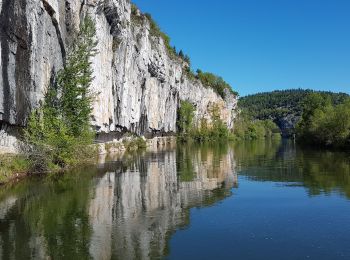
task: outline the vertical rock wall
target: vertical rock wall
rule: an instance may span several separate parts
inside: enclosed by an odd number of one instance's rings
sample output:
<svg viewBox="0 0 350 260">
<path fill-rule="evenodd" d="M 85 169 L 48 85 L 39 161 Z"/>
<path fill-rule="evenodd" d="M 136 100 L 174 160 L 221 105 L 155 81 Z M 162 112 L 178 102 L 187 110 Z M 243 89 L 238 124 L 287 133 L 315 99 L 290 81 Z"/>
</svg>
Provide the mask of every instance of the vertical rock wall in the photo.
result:
<svg viewBox="0 0 350 260">
<path fill-rule="evenodd" d="M 53 82 L 58 71 L 62 68 L 70 46 L 79 27 L 81 18 L 88 14 L 95 20 L 97 29 L 98 54 L 92 61 L 95 78 L 91 88 L 96 95 L 93 108 L 92 124 L 99 133 L 101 139 L 110 140 L 120 133 L 128 131 L 141 135 L 151 136 L 175 133 L 177 112 L 180 100 L 188 100 L 196 106 L 196 120 L 204 117 L 210 119 L 209 109 L 215 102 L 221 109 L 222 119 L 232 128 L 237 98 L 229 92 L 224 100 L 211 89 L 203 87 L 200 82 L 189 80 L 183 72 L 184 63 L 180 60 L 170 58 L 162 39 L 151 35 L 149 21 L 143 16 L 131 16 L 131 3 L 127 0 L 0 0 L 0 123 L 3 134 L 0 143 L 0 150 L 12 149 L 15 144 L 14 128 L 25 126 L 30 111 L 39 105 L 49 84 Z"/>
</svg>

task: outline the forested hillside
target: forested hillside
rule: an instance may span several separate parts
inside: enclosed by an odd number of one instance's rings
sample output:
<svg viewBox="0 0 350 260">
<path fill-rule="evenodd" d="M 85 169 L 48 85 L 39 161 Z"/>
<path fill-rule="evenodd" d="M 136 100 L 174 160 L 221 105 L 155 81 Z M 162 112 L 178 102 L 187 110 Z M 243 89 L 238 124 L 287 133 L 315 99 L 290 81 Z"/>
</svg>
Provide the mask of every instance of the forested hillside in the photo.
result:
<svg viewBox="0 0 350 260">
<path fill-rule="evenodd" d="M 338 93 L 317 91 L 298 89 L 292 89 L 288 90 L 281 90 L 270 92 L 260 93 L 243 97 L 239 99 L 239 106 L 241 110 L 253 119 L 263 120 L 270 119 L 274 121 L 280 128 L 285 136 L 294 132 L 295 127 L 301 116 L 303 108 L 302 102 L 310 93 L 317 93 L 324 97 L 329 97 L 332 103 L 335 105 L 342 103 L 350 95 L 343 93 Z"/>
</svg>

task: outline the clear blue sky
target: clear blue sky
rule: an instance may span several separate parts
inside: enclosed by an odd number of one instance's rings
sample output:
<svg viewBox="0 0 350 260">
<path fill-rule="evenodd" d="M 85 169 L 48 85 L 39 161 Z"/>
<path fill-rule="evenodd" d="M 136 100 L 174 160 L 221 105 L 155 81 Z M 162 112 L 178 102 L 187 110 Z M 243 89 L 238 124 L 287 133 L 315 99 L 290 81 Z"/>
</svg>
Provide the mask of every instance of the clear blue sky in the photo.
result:
<svg viewBox="0 0 350 260">
<path fill-rule="evenodd" d="M 161 28 L 172 38 L 172 44 L 181 49 L 191 57 L 194 70 L 198 68 L 220 75 L 236 90 L 242 95 L 278 89 L 299 88 L 297 87 L 350 93 L 350 0 L 197 0 L 134 0 L 133 2 L 144 12 L 150 12 Z"/>
</svg>

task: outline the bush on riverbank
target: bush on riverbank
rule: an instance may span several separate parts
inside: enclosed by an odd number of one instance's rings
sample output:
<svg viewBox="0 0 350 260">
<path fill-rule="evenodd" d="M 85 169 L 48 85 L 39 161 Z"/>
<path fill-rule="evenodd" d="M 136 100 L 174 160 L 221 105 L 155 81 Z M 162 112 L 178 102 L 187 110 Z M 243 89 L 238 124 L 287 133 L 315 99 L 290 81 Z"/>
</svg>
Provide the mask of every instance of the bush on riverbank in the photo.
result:
<svg viewBox="0 0 350 260">
<path fill-rule="evenodd" d="M 0 184 L 6 182 L 16 175 L 19 174 L 24 174 L 28 172 L 29 166 L 29 162 L 24 156 L 16 155 L 0 155 Z"/>
<path fill-rule="evenodd" d="M 133 152 L 139 150 L 145 149 L 147 147 L 147 143 L 146 142 L 143 138 L 139 137 L 137 137 L 133 139 L 128 141 L 126 140 L 123 141 L 124 146 L 127 152 Z"/>
<path fill-rule="evenodd" d="M 186 101 L 182 101 L 179 108 L 178 113 L 178 118 L 177 122 L 178 130 L 178 136 L 180 140 L 185 141 L 189 139 L 192 139 L 196 141 L 201 142 L 219 140 L 223 140 L 232 139 L 233 137 L 226 125 L 221 119 L 220 111 L 219 107 L 215 104 L 212 106 L 210 111 L 211 115 L 211 120 L 210 125 L 207 119 L 203 118 L 200 120 L 200 124 L 196 126 L 193 121 L 195 108 L 190 102 Z"/>
<path fill-rule="evenodd" d="M 297 134 L 298 140 L 304 143 L 332 147 L 350 147 L 350 99 L 347 99 L 340 104 L 334 105 L 329 97 L 323 96 L 317 93 L 312 93 L 305 98 L 302 104 L 303 108 L 303 112 L 302 117 L 297 126 Z"/>
<path fill-rule="evenodd" d="M 238 116 L 235 122 L 234 133 L 235 139 L 240 140 L 253 140 L 260 139 L 269 138 L 275 135 L 275 134 L 280 135 L 280 130 L 278 126 L 271 120 L 254 120 L 247 115 L 243 113 Z"/>
</svg>

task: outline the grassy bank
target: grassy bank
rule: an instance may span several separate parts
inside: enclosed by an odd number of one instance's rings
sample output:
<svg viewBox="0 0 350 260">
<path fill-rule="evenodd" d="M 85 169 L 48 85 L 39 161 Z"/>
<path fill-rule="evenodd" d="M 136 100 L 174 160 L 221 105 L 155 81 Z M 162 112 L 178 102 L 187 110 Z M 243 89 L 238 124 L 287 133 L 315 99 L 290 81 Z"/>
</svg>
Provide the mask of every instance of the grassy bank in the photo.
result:
<svg viewBox="0 0 350 260">
<path fill-rule="evenodd" d="M 20 154 L 19 155 L 9 154 L 0 155 L 0 185 L 29 176 L 33 175 L 50 173 L 63 172 L 88 164 L 92 164 L 96 163 L 99 155 L 98 145 L 88 145 L 84 147 L 75 147 L 74 151 L 74 155 L 64 167 L 52 163 L 52 158 L 48 155 L 45 159 L 43 154 Z M 128 136 L 119 142 L 113 142 L 105 143 L 105 148 L 108 153 L 118 153 L 131 154 L 146 149 L 147 143 L 143 138 L 136 136 Z M 39 163 L 45 165 L 45 170 L 39 167 L 42 171 L 38 171 L 38 165 Z"/>
<path fill-rule="evenodd" d="M 21 155 L 0 155 L 0 184 L 3 184 L 8 182 L 19 177 L 27 175 L 30 169 L 30 165 L 29 161 L 23 156 Z"/>
</svg>

